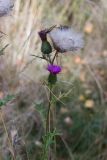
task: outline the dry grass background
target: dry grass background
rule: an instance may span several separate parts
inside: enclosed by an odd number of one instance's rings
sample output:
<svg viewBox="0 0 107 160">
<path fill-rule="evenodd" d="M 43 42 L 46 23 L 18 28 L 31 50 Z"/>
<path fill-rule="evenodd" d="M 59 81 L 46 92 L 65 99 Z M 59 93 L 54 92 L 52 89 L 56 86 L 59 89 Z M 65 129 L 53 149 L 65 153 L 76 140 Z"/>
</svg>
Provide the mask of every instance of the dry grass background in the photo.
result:
<svg viewBox="0 0 107 160">
<path fill-rule="evenodd" d="M 79 78 L 82 83 L 87 85 L 90 81 L 94 81 L 98 89 L 97 92 L 99 92 L 101 105 L 107 101 L 107 93 L 106 91 L 107 87 L 106 83 L 107 77 L 107 43 L 107 34 L 106 36 L 107 28 L 107 4 L 106 0 L 53 0 L 15 0 L 15 4 L 14 9 L 10 16 L 1 18 L 0 21 L 0 30 L 7 34 L 2 38 L 2 45 L 9 44 L 9 47 L 5 51 L 5 55 L 0 57 L 0 94 L 1 98 L 9 93 L 14 94 L 21 94 L 21 101 L 18 96 L 16 102 L 12 102 L 11 106 L 20 106 L 18 102 L 25 101 L 27 109 L 21 113 L 17 107 L 13 110 L 10 106 L 10 110 L 5 111 L 5 107 L 3 112 L 7 114 L 3 117 L 7 117 L 6 124 L 9 120 L 11 123 L 11 118 L 8 119 L 7 115 L 12 113 L 12 118 L 19 117 L 19 115 L 23 116 L 24 113 L 25 117 L 28 113 L 33 115 L 32 110 L 32 100 L 37 99 L 36 101 L 42 101 L 42 95 L 44 95 L 45 90 L 41 86 L 40 79 L 44 77 L 47 73 L 45 69 L 46 65 L 39 60 L 32 58 L 31 54 L 40 54 L 40 40 L 38 36 L 38 31 L 44 28 L 49 27 L 56 24 L 59 25 L 59 24 L 73 26 L 77 30 L 84 33 L 85 45 L 83 50 L 79 53 L 74 54 L 70 53 L 65 55 L 61 55 L 61 61 L 64 67 L 63 74 L 61 74 L 59 79 L 65 81 L 67 84 L 69 78 L 69 84 L 77 78 Z M 36 123 L 39 125 L 37 120 L 32 119 L 31 124 Z M 22 128 L 28 122 L 24 121 Z M 15 126 L 20 126 L 16 123 L 15 121 Z M 0 133 L 3 134 L 3 132 L 1 128 Z M 29 97 L 28 101 L 25 100 Z M 37 95 L 39 91 L 40 95 Z M 31 106 L 29 111 L 29 106 Z M 29 114 L 28 116 L 28 120 L 29 120 Z M 20 127 L 17 129 L 20 130 Z"/>
<path fill-rule="evenodd" d="M 40 40 L 37 33 L 40 29 L 51 26 L 55 24 L 59 24 L 73 26 L 78 30 L 85 33 L 85 46 L 84 50 L 80 56 L 88 63 L 92 65 L 96 65 L 101 62 L 100 55 L 102 50 L 106 49 L 106 34 L 105 36 L 106 28 L 106 10 L 107 6 L 106 1 L 102 0 L 97 1 L 85 0 L 78 1 L 78 0 L 72 1 L 74 0 L 63 1 L 65 0 L 55 1 L 50 0 L 47 2 L 46 0 L 38 1 L 31 0 L 25 1 L 16 0 L 14 10 L 10 17 L 2 18 L 1 23 L 1 30 L 7 34 L 3 40 L 6 44 L 9 43 L 10 45 L 7 50 L 5 56 L 7 57 L 5 61 L 9 62 L 17 67 L 17 69 L 21 72 L 31 59 L 32 60 L 31 54 L 40 54 Z M 32 62 L 33 64 L 29 65 L 24 71 L 25 74 L 34 79 L 39 79 L 39 74 L 42 69 L 42 63 L 38 60 Z M 75 60 L 67 55 L 65 59 L 71 62 L 67 63 L 71 67 L 72 59 Z M 41 74 L 45 74 L 44 70 Z M 36 72 L 38 74 L 33 74 Z M 39 70 L 40 67 L 40 71 Z"/>
</svg>

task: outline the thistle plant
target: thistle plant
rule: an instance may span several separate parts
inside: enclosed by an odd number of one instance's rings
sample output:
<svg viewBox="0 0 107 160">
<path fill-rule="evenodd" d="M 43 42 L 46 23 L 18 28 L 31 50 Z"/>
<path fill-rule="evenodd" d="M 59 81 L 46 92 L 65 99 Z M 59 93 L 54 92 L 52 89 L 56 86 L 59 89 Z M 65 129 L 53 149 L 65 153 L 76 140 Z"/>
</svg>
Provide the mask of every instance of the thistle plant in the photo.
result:
<svg viewBox="0 0 107 160">
<path fill-rule="evenodd" d="M 47 65 L 46 69 L 50 72 L 49 73 L 47 80 L 47 84 L 49 89 L 49 102 L 48 104 L 46 117 L 45 135 L 43 139 L 43 155 L 42 159 L 45 160 L 51 160 L 55 159 L 55 152 L 56 144 L 55 139 L 56 135 L 59 135 L 56 129 L 56 126 L 54 126 L 53 118 L 54 113 L 55 105 L 53 108 L 52 104 L 53 92 L 53 88 L 57 82 L 57 78 L 58 74 L 62 71 L 63 68 L 58 61 L 58 57 L 62 54 L 66 52 L 73 51 L 83 48 L 83 38 L 81 34 L 76 32 L 72 29 L 66 26 L 62 26 L 58 27 L 56 26 L 52 26 L 51 28 L 40 31 L 39 34 L 41 41 L 41 51 L 42 55 L 40 56 L 35 56 L 37 57 L 45 60 L 47 64 Z M 51 42 L 48 41 L 48 37 L 50 38 Z M 54 117 L 55 120 L 57 118 L 55 117 Z"/>
<path fill-rule="evenodd" d="M 0 0 L 0 17 L 2 17 L 8 15 L 12 9 L 14 5 L 12 1 L 13 0 Z"/>
</svg>

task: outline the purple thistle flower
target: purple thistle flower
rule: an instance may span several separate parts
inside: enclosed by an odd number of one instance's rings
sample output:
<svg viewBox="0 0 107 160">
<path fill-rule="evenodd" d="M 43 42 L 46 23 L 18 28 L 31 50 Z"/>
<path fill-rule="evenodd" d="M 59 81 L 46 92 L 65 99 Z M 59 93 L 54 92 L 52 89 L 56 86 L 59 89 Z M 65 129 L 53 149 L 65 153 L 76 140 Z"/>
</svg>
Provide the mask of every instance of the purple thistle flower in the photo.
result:
<svg viewBox="0 0 107 160">
<path fill-rule="evenodd" d="M 47 68 L 47 70 L 51 73 L 55 75 L 59 73 L 59 71 L 60 73 L 62 69 L 61 66 L 50 64 L 49 64 Z"/>
</svg>

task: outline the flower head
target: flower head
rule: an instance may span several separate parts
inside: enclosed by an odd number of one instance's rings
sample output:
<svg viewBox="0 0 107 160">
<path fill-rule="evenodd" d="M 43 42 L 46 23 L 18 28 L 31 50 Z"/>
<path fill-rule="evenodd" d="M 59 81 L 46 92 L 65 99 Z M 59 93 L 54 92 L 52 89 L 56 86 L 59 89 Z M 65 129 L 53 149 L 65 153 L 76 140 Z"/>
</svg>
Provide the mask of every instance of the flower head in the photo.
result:
<svg viewBox="0 0 107 160">
<path fill-rule="evenodd" d="M 38 33 L 40 37 L 42 42 L 41 47 L 41 51 L 43 54 L 47 54 L 47 55 L 51 53 L 52 52 L 52 48 L 50 44 L 47 40 L 47 30 L 43 30 L 39 32 Z"/>
<path fill-rule="evenodd" d="M 76 32 L 72 29 L 68 27 L 64 26 L 62 27 L 57 27 L 52 30 L 49 34 L 50 37 L 53 43 L 55 49 L 60 52 L 63 53 L 69 51 L 75 51 L 79 49 L 83 48 L 83 38 L 81 34 Z"/>
<path fill-rule="evenodd" d="M 43 30 L 39 32 L 38 33 L 42 41 L 48 40 L 47 39 L 47 31 L 45 30 Z"/>
<path fill-rule="evenodd" d="M 7 15 L 12 9 L 14 5 L 13 6 L 12 0 L 0 0 L 0 17 Z"/>
<path fill-rule="evenodd" d="M 47 39 L 47 35 L 52 29 L 56 27 L 56 25 L 55 25 L 51 27 L 40 31 L 38 33 L 42 41 L 48 40 Z"/>
<path fill-rule="evenodd" d="M 61 66 L 50 64 L 49 64 L 47 68 L 47 69 L 50 73 L 55 75 L 59 73 L 59 71 L 60 73 L 62 69 Z"/>
</svg>

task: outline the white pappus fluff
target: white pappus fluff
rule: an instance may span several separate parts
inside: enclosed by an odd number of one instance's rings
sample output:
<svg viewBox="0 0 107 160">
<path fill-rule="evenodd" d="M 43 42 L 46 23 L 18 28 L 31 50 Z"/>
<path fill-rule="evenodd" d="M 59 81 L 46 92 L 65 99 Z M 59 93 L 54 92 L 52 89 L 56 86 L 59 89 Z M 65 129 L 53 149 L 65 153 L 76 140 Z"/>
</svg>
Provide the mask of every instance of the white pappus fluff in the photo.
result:
<svg viewBox="0 0 107 160">
<path fill-rule="evenodd" d="M 49 34 L 49 36 L 51 39 L 53 43 L 54 48 L 58 51 L 62 53 L 70 51 L 75 51 L 79 49 L 83 48 L 84 43 L 82 34 L 76 32 L 72 29 L 68 27 L 63 26 L 61 27 L 57 27 L 52 30 Z"/>
<path fill-rule="evenodd" d="M 12 9 L 13 8 L 13 4 L 12 0 L 0 0 L 0 17 L 7 15 Z"/>
</svg>

